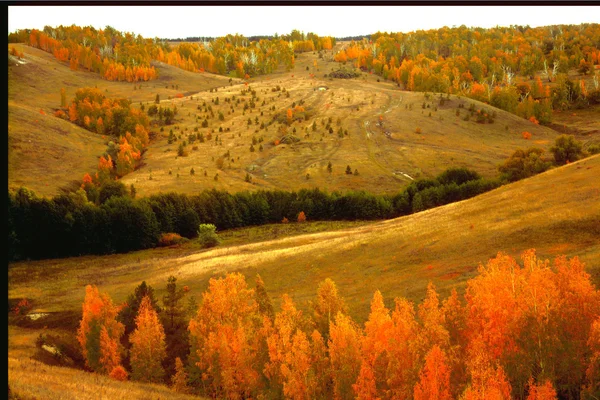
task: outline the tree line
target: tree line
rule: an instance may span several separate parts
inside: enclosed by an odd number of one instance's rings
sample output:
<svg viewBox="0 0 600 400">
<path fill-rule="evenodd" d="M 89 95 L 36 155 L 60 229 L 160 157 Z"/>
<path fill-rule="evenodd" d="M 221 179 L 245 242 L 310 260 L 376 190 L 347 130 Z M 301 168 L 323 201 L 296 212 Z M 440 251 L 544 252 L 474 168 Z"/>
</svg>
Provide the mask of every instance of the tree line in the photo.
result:
<svg viewBox="0 0 600 400">
<path fill-rule="evenodd" d="M 62 194 L 50 199 L 37 197 L 32 191 L 22 188 L 8 193 L 8 220 L 9 260 L 50 258 L 94 254 L 104 254 L 150 248 L 157 244 L 161 233 L 176 233 L 187 238 L 196 236 L 199 224 L 213 224 L 220 230 L 292 220 L 296 220 L 302 211 L 308 220 L 371 220 L 397 217 L 444 204 L 469 198 L 499 186 L 499 181 L 484 179 L 474 172 L 463 168 L 451 168 L 434 179 L 423 179 L 413 182 L 404 190 L 394 195 L 378 195 L 363 191 L 337 192 L 326 192 L 316 188 L 296 191 L 283 191 L 279 190 L 231 193 L 214 190 L 207 190 L 192 196 L 174 193 L 162 193 L 135 200 L 135 188 L 127 188 L 119 182 L 108 180 L 100 187 L 86 181 L 77 192 Z"/>
<path fill-rule="evenodd" d="M 357 68 L 377 74 L 402 86 L 405 90 L 459 94 L 467 96 L 529 119 L 533 117 L 542 124 L 550 122 L 552 109 L 582 108 L 600 102 L 600 90 L 598 75 L 594 72 L 600 64 L 600 50 L 598 46 L 600 35 L 600 24 L 582 24 L 578 25 L 558 25 L 533 28 L 523 27 L 468 28 L 464 26 L 406 33 L 374 33 L 367 39 L 353 41 L 334 56 L 335 60 L 344 64 L 350 62 Z M 576 68 L 581 75 L 593 75 L 592 86 L 582 78 L 573 82 L 569 77 L 568 72 Z M 532 85 L 527 80 L 536 80 Z"/>
<path fill-rule="evenodd" d="M 31 29 L 18 30 L 7 35 L 9 43 L 23 43 L 50 53 L 59 61 L 68 62 L 72 70 L 84 69 L 98 74 L 109 81 L 122 81 L 133 82 L 154 80 L 158 77 L 158 72 L 151 63 L 156 60 L 193 72 L 208 72 L 226 75 L 233 71 L 240 78 L 273 72 L 280 65 L 284 65 L 289 69 L 293 67 L 296 53 L 331 49 L 335 44 L 335 38 L 327 36 L 321 37 L 313 33 L 304 34 L 294 30 L 288 35 L 253 40 L 238 34 L 214 38 L 206 38 L 201 42 L 180 42 L 173 46 L 158 38 L 150 39 L 130 33 L 122 33 L 109 26 L 99 30 L 92 27 L 66 26 L 55 27 L 45 26 L 43 30 Z"/>
<path fill-rule="evenodd" d="M 175 277 L 169 278 L 161 310 L 151 287 L 143 282 L 123 305 L 115 305 L 109 296 L 94 286 L 87 286 L 77 337 L 88 369 L 117 379 L 170 384 L 174 391 L 227 399 L 261 398 L 268 399 L 456 399 L 593 399 L 600 395 L 600 296 L 579 258 L 556 257 L 553 264 L 536 256 L 535 250 L 527 250 L 521 254 L 521 263 L 502 252 L 479 267 L 477 275 L 467 282 L 464 297 L 455 290 L 443 301 L 430 282 L 423 301 L 417 305 L 400 296 L 391 303 L 379 290 L 374 293 L 368 317 L 363 325 L 354 321 L 333 280 L 327 278 L 318 285 L 316 296 L 300 309 L 288 294 L 282 295 L 280 310 L 276 312 L 261 277 L 257 275 L 255 288 L 251 288 L 241 273 L 230 273 L 223 277 L 211 278 L 199 304 L 192 295 L 184 305 L 189 287 L 178 288 Z"/>
</svg>

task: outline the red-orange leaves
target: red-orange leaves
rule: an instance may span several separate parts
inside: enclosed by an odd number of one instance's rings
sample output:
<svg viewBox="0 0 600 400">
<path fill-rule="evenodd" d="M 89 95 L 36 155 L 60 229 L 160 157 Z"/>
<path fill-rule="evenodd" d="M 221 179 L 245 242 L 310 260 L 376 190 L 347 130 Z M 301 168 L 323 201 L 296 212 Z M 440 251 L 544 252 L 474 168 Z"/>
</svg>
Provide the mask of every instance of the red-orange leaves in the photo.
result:
<svg viewBox="0 0 600 400">
<path fill-rule="evenodd" d="M 149 297 L 144 295 L 136 319 L 136 328 L 129 339 L 132 345 L 130 354 L 132 370 L 132 379 L 147 382 L 161 382 L 164 375 L 164 370 L 162 366 L 162 362 L 166 355 L 165 335 L 163 327 L 156 312 L 153 308 Z"/>
<path fill-rule="evenodd" d="M 337 398 L 350 398 L 354 395 L 352 386 L 356 381 L 359 374 L 361 363 L 361 353 L 360 349 L 361 335 L 360 329 L 350 318 L 339 312 L 335 318 L 335 322 L 331 323 L 328 343 L 334 389 L 334 396 Z"/>
<path fill-rule="evenodd" d="M 100 293 L 96 287 L 87 285 L 86 290 L 86 294 L 82 309 L 82 319 L 77 334 L 77 338 L 81 346 L 82 353 L 86 361 L 86 366 L 93 370 L 107 374 L 120 364 L 120 345 L 119 340 L 123 333 L 124 329 L 123 324 L 116 321 L 117 309 L 108 295 L 104 293 Z"/>
<path fill-rule="evenodd" d="M 202 303 L 198 310 L 196 317 L 191 320 L 189 326 L 191 350 L 190 357 L 197 368 L 207 392 L 213 396 L 239 399 L 249 397 L 256 391 L 259 377 L 256 359 L 257 340 L 260 320 L 255 318 L 258 308 L 254 298 L 254 290 L 248 289 L 244 276 L 238 273 L 232 273 L 223 278 L 209 280 L 209 290 L 204 293 Z"/>
<path fill-rule="evenodd" d="M 420 378 L 414 389 L 414 400 L 451 400 L 450 383 L 450 371 L 448 367 L 445 353 L 435 344 L 425 357 L 425 365 L 420 374 Z"/>
<path fill-rule="evenodd" d="M 362 339 L 361 347 L 362 357 L 361 367 L 357 383 L 353 387 L 358 397 L 365 399 L 383 396 L 385 388 L 387 390 L 387 383 L 386 370 L 389 363 L 389 357 L 390 339 L 393 325 L 389 310 L 385 307 L 381 293 L 376 290 L 371 305 L 371 312 L 368 320 L 365 324 L 365 335 Z"/>
<path fill-rule="evenodd" d="M 533 384 L 533 379 L 530 379 L 529 384 L 529 393 L 526 400 L 557 400 L 557 394 L 551 382 L 547 379 L 544 384 L 538 385 Z"/>
</svg>

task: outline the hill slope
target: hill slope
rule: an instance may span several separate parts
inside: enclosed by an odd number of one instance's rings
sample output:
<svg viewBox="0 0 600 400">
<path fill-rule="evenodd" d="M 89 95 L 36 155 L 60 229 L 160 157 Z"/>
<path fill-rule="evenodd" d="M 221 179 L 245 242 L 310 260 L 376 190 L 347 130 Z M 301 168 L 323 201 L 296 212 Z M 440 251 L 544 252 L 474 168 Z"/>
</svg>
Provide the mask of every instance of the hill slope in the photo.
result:
<svg viewBox="0 0 600 400">
<path fill-rule="evenodd" d="M 41 195 L 50 196 L 58 194 L 60 189 L 73 181 L 81 182 L 84 173 L 96 171 L 99 156 L 107 149 L 102 137 L 68 122 L 54 117 L 53 113 L 60 105 L 60 89 L 65 88 L 68 102 L 73 98 L 77 89 L 83 87 L 97 87 L 105 92 L 107 96 L 128 98 L 135 103 L 154 100 L 157 93 L 164 98 L 183 92 L 193 92 L 228 84 L 228 78 L 211 74 L 195 74 L 160 63 L 157 68 L 161 75 L 158 80 L 140 84 L 143 88 L 134 90 L 133 83 L 111 82 L 102 79 L 96 74 L 84 71 L 72 71 L 66 63 L 59 62 L 50 54 L 32 47 L 10 44 L 24 53 L 24 59 L 19 61 L 9 55 L 8 80 L 8 113 L 9 119 L 8 132 L 9 152 L 8 173 L 9 187 L 26 186 Z"/>
<path fill-rule="evenodd" d="M 536 248 L 540 257 L 550 258 L 558 254 L 577 255 L 587 264 L 595 282 L 600 283 L 600 194 L 596 180 L 600 166 L 600 156 L 595 156 L 492 191 L 474 198 L 401 218 L 335 231 L 304 235 L 241 245 L 223 246 L 212 250 L 192 251 L 177 248 L 151 250 L 119 255 L 14 263 L 9 270 L 9 298 L 32 298 L 37 309 L 44 311 L 79 310 L 86 284 L 96 284 L 120 303 L 143 279 L 157 289 L 157 294 L 161 296 L 168 275 L 174 275 L 198 297 L 207 287 L 209 278 L 233 271 L 240 271 L 249 278 L 259 272 L 276 304 L 283 293 L 288 293 L 301 304 L 313 297 L 317 283 L 328 277 L 333 279 L 350 305 L 351 314 L 359 320 L 366 317 L 373 292 L 379 288 L 389 304 L 395 296 L 403 296 L 419 302 L 429 281 L 434 282 L 443 297 L 453 288 L 463 289 L 466 281 L 475 274 L 477 266 L 502 251 L 517 257 L 525 249 Z"/>
<path fill-rule="evenodd" d="M 97 159 L 103 152 L 101 138 L 63 121 L 56 121 L 51 115 L 60 104 L 60 89 L 64 87 L 69 101 L 79 87 L 97 87 L 111 97 L 126 97 L 135 105 L 149 107 L 159 94 L 162 107 L 177 105 L 179 111 L 174 124 L 165 127 L 161 134 L 158 123 L 151 127 L 157 138 L 144 155 L 143 166 L 122 180 L 127 185 L 134 183 L 140 196 L 165 191 L 192 193 L 213 188 L 235 191 L 277 188 L 291 190 L 306 187 L 317 187 L 329 190 L 365 190 L 381 193 L 392 193 L 419 177 L 432 177 L 451 166 L 472 168 L 486 176 L 495 176 L 497 165 L 518 148 L 538 146 L 548 150 L 558 133 L 475 101 L 454 96 L 441 100 L 438 95 L 400 91 L 390 82 L 377 82 L 376 77 L 364 73 L 357 79 L 331 79 L 323 75 L 339 67 L 327 52 L 323 59 L 312 53 L 298 54 L 295 70 L 251 79 L 248 87 L 239 80 L 205 73 L 192 73 L 157 62 L 158 80 L 136 85 L 122 82 L 107 82 L 92 72 L 70 70 L 68 65 L 37 49 L 17 45 L 25 54 L 23 62 L 9 61 L 9 140 L 18 145 L 10 147 L 9 168 L 9 187 L 24 185 L 44 195 L 56 194 L 59 188 L 95 170 Z M 465 121 L 471 104 L 474 109 L 497 113 L 493 123 L 477 123 L 474 116 Z M 303 119 L 286 125 L 286 111 L 300 105 L 305 109 Z M 212 135 L 211 141 L 190 143 L 190 134 Z M 74 132 L 64 146 L 65 138 L 56 133 L 58 124 L 61 131 Z M 178 145 L 187 142 L 185 157 L 177 157 Z M 251 101 L 250 88 L 256 92 L 255 106 L 244 109 Z M 46 155 L 28 161 L 35 148 Z M 167 138 L 171 129 L 178 140 L 169 145 Z M 532 132 L 532 140 L 523 140 L 522 131 Z M 294 143 L 281 141 L 286 136 L 299 139 Z M 345 173 L 349 165 L 359 175 Z M 329 162 L 333 165 L 331 173 L 326 169 Z M 205 117 L 209 126 L 201 127 Z M 253 182 L 245 181 L 247 173 Z"/>
</svg>

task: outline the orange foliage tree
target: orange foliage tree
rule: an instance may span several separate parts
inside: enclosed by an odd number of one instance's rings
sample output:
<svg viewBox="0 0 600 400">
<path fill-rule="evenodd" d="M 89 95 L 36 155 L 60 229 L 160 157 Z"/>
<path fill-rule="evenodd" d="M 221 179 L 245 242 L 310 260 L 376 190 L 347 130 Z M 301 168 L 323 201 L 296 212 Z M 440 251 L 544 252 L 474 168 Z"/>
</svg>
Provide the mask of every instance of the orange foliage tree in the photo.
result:
<svg viewBox="0 0 600 400">
<path fill-rule="evenodd" d="M 452 399 L 450 389 L 450 372 L 447 365 L 445 353 L 438 345 L 434 345 L 425 357 L 425 364 L 420 374 L 420 379 L 414 389 L 414 400 L 448 400 Z"/>
<path fill-rule="evenodd" d="M 365 324 L 365 334 L 362 339 L 361 348 L 362 358 L 361 367 L 357 382 L 353 387 L 358 397 L 364 399 L 382 397 L 387 389 L 386 374 L 387 367 L 389 363 L 389 353 L 391 333 L 393 328 L 393 324 L 389 310 L 385 307 L 381 293 L 376 291 L 371 303 L 371 311 L 368 319 Z"/>
<path fill-rule="evenodd" d="M 257 334 L 260 320 L 255 317 L 258 309 L 253 290 L 248 288 L 244 276 L 235 272 L 223 278 L 209 280 L 209 290 L 203 294 L 202 302 L 195 317 L 190 321 L 189 328 L 190 341 L 191 379 L 201 386 L 206 387 L 206 392 L 212 396 L 240 399 L 254 394 L 257 389 L 259 374 L 256 364 Z"/>
<path fill-rule="evenodd" d="M 116 318 L 118 311 L 118 307 L 114 306 L 109 296 L 105 293 L 100 293 L 96 286 L 87 285 L 86 289 L 86 293 L 82 309 L 82 318 L 77 333 L 77 339 L 81 347 L 81 350 L 86 362 L 86 366 L 94 371 L 108 374 L 120 365 L 120 354 L 121 350 L 120 339 L 124 330 L 123 324 L 117 321 Z"/>
<path fill-rule="evenodd" d="M 337 287 L 332 279 L 328 278 L 318 284 L 316 299 L 311 304 L 313 311 L 313 318 L 318 331 L 323 337 L 325 341 L 329 338 L 329 331 L 330 325 L 338 313 L 347 313 L 347 308 L 343 299 L 339 294 Z"/>
<path fill-rule="evenodd" d="M 165 333 L 157 313 L 153 308 L 149 297 L 144 295 L 136 319 L 136 328 L 132 333 L 129 339 L 132 345 L 130 353 L 132 372 L 132 379 L 147 382 L 161 382 L 164 376 L 164 370 L 162 362 L 166 356 Z"/>
<path fill-rule="evenodd" d="M 330 326 L 328 345 L 332 376 L 334 397 L 344 399 L 353 398 L 353 385 L 357 380 L 361 366 L 361 351 L 360 346 L 362 334 L 359 326 L 357 326 L 351 318 L 339 312 Z"/>
</svg>

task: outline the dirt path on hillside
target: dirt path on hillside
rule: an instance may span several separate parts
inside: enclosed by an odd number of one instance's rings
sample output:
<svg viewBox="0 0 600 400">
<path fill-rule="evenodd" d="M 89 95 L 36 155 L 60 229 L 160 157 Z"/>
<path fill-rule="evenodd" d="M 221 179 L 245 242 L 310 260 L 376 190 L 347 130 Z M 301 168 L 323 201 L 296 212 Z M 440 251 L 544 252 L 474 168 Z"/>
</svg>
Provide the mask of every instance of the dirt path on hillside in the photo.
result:
<svg viewBox="0 0 600 400">
<path fill-rule="evenodd" d="M 370 118 L 363 119 L 363 127 L 364 127 L 367 140 L 369 159 L 373 162 L 383 171 L 387 174 L 391 174 L 397 181 L 403 181 L 406 176 L 404 173 L 399 171 L 402 175 L 398 175 L 395 170 L 394 166 L 386 156 L 386 151 L 381 144 L 382 136 L 380 133 L 371 130 L 371 123 Z M 373 115 L 377 121 L 380 116 L 384 115 L 399 107 L 402 102 L 403 98 L 401 95 L 399 99 L 394 99 L 392 94 L 386 93 L 385 94 L 388 98 L 387 105 L 379 112 Z M 385 136 L 386 140 L 392 138 L 385 129 L 385 124 L 384 119 L 374 124 L 379 125 Z"/>
</svg>

